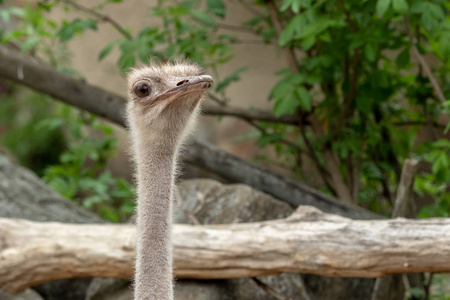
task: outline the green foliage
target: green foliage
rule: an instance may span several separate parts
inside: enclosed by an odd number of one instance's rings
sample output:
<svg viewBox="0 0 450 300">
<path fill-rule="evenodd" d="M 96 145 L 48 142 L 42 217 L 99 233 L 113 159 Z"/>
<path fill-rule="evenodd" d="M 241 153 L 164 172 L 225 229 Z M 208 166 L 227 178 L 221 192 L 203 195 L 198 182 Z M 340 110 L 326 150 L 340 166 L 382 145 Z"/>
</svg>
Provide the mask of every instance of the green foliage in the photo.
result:
<svg viewBox="0 0 450 300">
<path fill-rule="evenodd" d="M 106 169 L 107 159 L 113 155 L 116 147 L 116 139 L 113 135 L 112 127 L 101 122 L 93 116 L 79 111 L 66 105 L 56 103 L 45 96 L 27 92 L 21 97 L 13 90 L 11 95 L 4 96 L 0 104 L 0 115 L 5 132 L 2 137 L 2 142 L 18 158 L 21 163 L 31 168 L 41 176 L 47 183 L 64 196 L 96 212 L 104 218 L 114 222 L 125 221 L 134 211 L 134 189 L 131 184 L 120 178 L 113 177 Z M 21 20 L 15 28 L 0 35 L 1 42 L 20 47 L 21 51 L 26 51 L 37 60 L 45 60 L 65 73 L 76 74 L 69 66 L 66 43 L 89 29 L 96 30 L 98 20 L 77 18 L 71 21 L 63 20 L 60 25 L 46 17 L 45 13 L 53 8 L 58 2 L 45 1 L 34 7 L 19 8 L 15 7 L 1 10 L 0 17 L 7 23 L 13 18 Z M 115 44 L 113 44 L 101 55 L 106 56 Z"/>
<path fill-rule="evenodd" d="M 97 28 L 97 22 L 94 20 L 88 19 L 86 20 L 76 19 L 70 22 L 64 21 L 63 20 L 63 25 L 61 28 L 58 33 L 59 39 L 60 37 L 61 42 L 66 42 L 70 40 L 77 34 L 82 34 L 85 30 L 90 29 L 96 30 Z"/>
<path fill-rule="evenodd" d="M 104 218 L 114 222 L 125 221 L 132 213 L 134 209 L 134 190 L 131 184 L 120 178 L 113 178 L 109 171 L 105 171 L 107 161 L 114 153 L 117 142 L 113 134 L 112 127 L 105 125 L 91 115 L 80 114 L 78 117 L 82 119 L 78 122 L 73 122 L 69 128 L 71 139 L 68 149 L 61 154 L 59 163 L 46 168 L 44 172 L 44 180 L 62 195 L 81 204 L 86 208 L 94 211 Z M 39 130 L 50 131 L 55 129 L 64 124 L 64 119 L 58 118 L 47 118 L 37 125 Z M 86 132 L 85 126 L 90 129 Z"/>
<path fill-rule="evenodd" d="M 54 101 L 48 97 L 33 93 L 27 92 L 19 94 L 13 90 L 11 95 L 0 95 L 0 142 L 17 158 L 19 163 L 28 167 L 40 175 L 43 175 L 43 169 L 49 164 L 56 163 L 60 152 L 67 146 L 67 142 L 63 132 L 58 127 L 50 131 L 37 130 L 36 124 L 47 117 L 55 108 Z M 30 109 L 23 109 L 24 107 Z"/>
</svg>

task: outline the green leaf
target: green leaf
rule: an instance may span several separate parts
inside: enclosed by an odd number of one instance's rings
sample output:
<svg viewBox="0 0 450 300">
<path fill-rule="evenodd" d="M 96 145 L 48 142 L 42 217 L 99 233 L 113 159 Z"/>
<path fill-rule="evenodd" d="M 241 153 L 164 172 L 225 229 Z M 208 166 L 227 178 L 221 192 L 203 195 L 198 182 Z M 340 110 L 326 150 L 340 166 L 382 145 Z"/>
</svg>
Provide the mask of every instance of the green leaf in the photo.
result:
<svg viewBox="0 0 450 300">
<path fill-rule="evenodd" d="M 278 42 L 280 46 L 284 46 L 285 45 L 293 39 L 297 31 L 302 29 L 305 23 L 305 19 L 304 15 L 298 15 L 292 19 L 291 20 L 285 28 L 281 34 Z"/>
<path fill-rule="evenodd" d="M 108 55 L 110 54 L 110 53 L 113 49 L 116 43 L 117 42 L 112 42 L 107 45 L 107 46 L 102 49 L 99 55 L 98 60 L 100 61 Z"/>
<path fill-rule="evenodd" d="M 284 0 L 282 5 L 280 9 L 281 12 L 283 12 L 287 10 L 292 4 L 295 0 Z"/>
<path fill-rule="evenodd" d="M 376 11 L 378 16 L 381 17 L 385 14 L 389 7 L 391 3 L 391 0 L 377 0 L 376 7 Z"/>
<path fill-rule="evenodd" d="M 289 74 L 277 83 L 273 89 L 272 90 L 269 96 L 269 99 L 275 99 L 277 100 L 285 97 L 292 94 L 294 92 L 295 86 L 300 85 L 300 84 L 305 82 L 306 79 L 304 74 L 300 73 L 296 74 Z"/>
<path fill-rule="evenodd" d="M 367 43 L 364 48 L 364 53 L 367 60 L 371 62 L 374 62 L 376 58 L 376 50 L 375 46 L 371 43 Z"/>
<path fill-rule="evenodd" d="M 447 134 L 449 132 L 450 128 L 450 123 L 449 121 L 444 130 L 444 134 Z"/>
<path fill-rule="evenodd" d="M 450 32 L 443 32 L 441 36 L 439 42 L 439 50 L 440 50 L 443 57 L 450 57 Z"/>
<path fill-rule="evenodd" d="M 409 47 L 406 47 L 403 51 L 399 53 L 399 54 L 396 58 L 396 64 L 398 68 L 403 69 L 407 67 L 409 65 L 410 61 L 410 51 Z"/>
<path fill-rule="evenodd" d="M 450 140 L 445 139 L 441 139 L 433 143 L 433 147 L 438 148 L 443 148 L 450 149 Z"/>
<path fill-rule="evenodd" d="M 409 7 L 408 6 L 407 2 L 404 0 L 392 0 L 393 7 L 394 11 L 399 12 L 397 13 L 403 14 L 407 13 Z"/>
<path fill-rule="evenodd" d="M 298 101 L 299 101 L 300 107 L 309 112 L 310 110 L 311 112 L 311 97 L 309 93 L 304 86 L 299 86 L 295 91 L 295 95 Z"/>
<path fill-rule="evenodd" d="M 301 43 L 301 45 L 304 51 L 308 51 L 310 49 L 315 45 L 316 41 L 316 36 L 312 35 L 313 36 L 306 37 Z"/>
<path fill-rule="evenodd" d="M 86 20 L 76 19 L 69 23 L 65 22 L 64 22 L 62 27 L 58 33 L 58 35 L 60 38 L 61 42 L 66 42 L 73 38 L 74 35 L 77 34 L 84 32 L 87 29 L 97 30 L 97 21 L 89 19 Z"/>
<path fill-rule="evenodd" d="M 239 81 L 240 79 L 240 74 L 248 69 L 247 67 L 241 67 L 235 71 L 230 75 L 224 79 L 220 82 L 219 83 L 216 88 L 216 92 L 219 92 L 223 90 L 227 87 L 234 81 Z"/>
<path fill-rule="evenodd" d="M 291 7 L 292 11 L 296 14 L 298 14 L 300 12 L 301 0 L 293 0 Z"/>
<path fill-rule="evenodd" d="M 299 101 L 297 101 L 293 95 L 289 95 L 285 97 L 278 100 L 275 104 L 273 108 L 273 112 L 275 116 L 280 117 L 281 115 L 288 114 L 294 114 L 299 105 Z"/>
<path fill-rule="evenodd" d="M 50 118 L 39 121 L 38 123 L 36 123 L 34 130 L 37 131 L 43 130 L 48 131 L 52 131 L 60 127 L 64 124 L 64 119 L 60 118 Z"/>
<path fill-rule="evenodd" d="M 209 10 L 210 10 L 216 15 L 223 18 L 226 14 L 226 9 L 224 4 L 222 0 L 207 0 L 207 6 Z"/>
<path fill-rule="evenodd" d="M 440 20 L 445 19 L 445 14 L 441 6 L 435 3 L 428 2 L 428 8 L 430 11 L 433 17 Z"/>
<path fill-rule="evenodd" d="M 217 25 L 216 21 L 213 17 L 209 15 L 203 10 L 193 10 L 192 13 L 193 18 L 202 23 L 206 25 L 208 25 L 216 27 Z"/>
<path fill-rule="evenodd" d="M 135 64 L 135 57 L 133 53 L 125 52 L 126 53 L 122 53 L 122 54 L 119 58 L 118 63 L 122 71 L 124 71 L 131 67 L 133 67 Z"/>
<path fill-rule="evenodd" d="M 140 60 L 144 63 L 148 63 L 149 59 L 150 60 L 152 52 L 152 48 L 149 44 L 149 42 L 147 42 L 144 40 L 139 43 L 138 50 L 138 55 Z"/>
<path fill-rule="evenodd" d="M 40 40 L 38 36 L 31 36 L 23 43 L 22 43 L 20 47 L 22 51 L 26 51 L 32 48 L 38 44 Z"/>
<path fill-rule="evenodd" d="M 10 15 L 9 10 L 5 9 L 1 9 L 0 12 L 0 18 L 6 23 L 8 23 L 10 19 Z"/>
</svg>

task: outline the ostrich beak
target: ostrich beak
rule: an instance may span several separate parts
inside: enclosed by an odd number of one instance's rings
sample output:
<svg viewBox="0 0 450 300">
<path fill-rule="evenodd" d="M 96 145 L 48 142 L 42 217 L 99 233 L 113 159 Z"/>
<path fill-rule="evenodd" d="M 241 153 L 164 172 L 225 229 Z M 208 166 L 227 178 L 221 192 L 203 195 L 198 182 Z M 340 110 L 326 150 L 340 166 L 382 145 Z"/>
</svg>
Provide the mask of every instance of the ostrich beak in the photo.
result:
<svg viewBox="0 0 450 300">
<path fill-rule="evenodd" d="M 160 94 L 156 100 L 168 99 L 168 104 L 181 96 L 194 92 L 203 92 L 212 86 L 213 82 L 213 78 L 208 75 L 201 75 L 195 76 L 188 77 L 179 81 L 178 82 L 175 87 L 169 89 Z"/>
</svg>

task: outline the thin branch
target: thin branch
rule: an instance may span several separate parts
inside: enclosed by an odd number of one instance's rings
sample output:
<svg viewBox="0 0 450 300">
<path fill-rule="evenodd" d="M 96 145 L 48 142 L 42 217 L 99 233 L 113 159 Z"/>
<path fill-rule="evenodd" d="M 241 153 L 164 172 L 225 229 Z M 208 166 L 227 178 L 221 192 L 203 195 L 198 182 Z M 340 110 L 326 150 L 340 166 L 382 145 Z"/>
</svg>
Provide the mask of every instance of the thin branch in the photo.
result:
<svg viewBox="0 0 450 300">
<path fill-rule="evenodd" d="M 211 93 L 207 93 L 207 96 L 212 100 L 221 106 L 225 106 L 227 105 L 227 101 L 225 99 L 221 99 L 215 95 Z"/>
<path fill-rule="evenodd" d="M 217 23 L 218 27 L 224 29 L 232 31 L 242 32 L 255 34 L 254 30 L 253 30 L 250 28 L 243 27 L 239 26 L 222 23 Z"/>
<path fill-rule="evenodd" d="M 278 37 L 282 35 L 283 30 L 283 26 L 280 19 L 278 14 L 278 10 L 275 4 L 272 0 L 265 0 L 266 5 L 267 5 L 271 20 L 275 28 Z M 291 47 L 286 46 L 282 48 L 285 56 L 288 62 L 288 64 L 293 74 L 298 73 L 299 73 L 299 69 L 297 59 L 295 53 Z"/>
<path fill-rule="evenodd" d="M 345 98 L 342 111 L 342 115 L 338 118 L 338 122 L 334 127 L 330 140 L 334 140 L 337 136 L 342 128 L 346 123 L 349 117 L 352 115 L 354 106 L 353 103 L 356 96 L 358 75 L 359 59 L 360 53 L 359 49 L 356 49 L 353 57 L 352 70 L 350 78 L 350 86 L 347 97 Z"/>
<path fill-rule="evenodd" d="M 265 18 L 264 14 L 263 14 L 254 8 L 254 5 L 249 5 L 249 4 L 244 1 L 246 0 L 242 0 L 238 2 L 241 3 L 247 11 L 248 11 L 253 14 L 262 18 Z"/>
<path fill-rule="evenodd" d="M 218 106 L 205 104 L 202 109 L 205 114 L 210 115 L 219 115 L 236 117 L 244 120 L 251 121 L 257 121 L 279 123 L 289 124 L 291 125 L 298 124 L 298 120 L 295 115 L 283 115 L 279 117 L 275 117 L 271 112 L 255 109 L 246 109 L 237 107 L 225 106 Z M 306 125 L 310 124 L 306 122 L 302 125 Z"/>
<path fill-rule="evenodd" d="M 402 168 L 401 177 L 399 181 L 399 185 L 397 189 L 397 193 L 394 204 L 394 208 L 392 211 L 392 218 L 403 217 L 407 217 L 407 208 L 409 204 L 411 194 L 415 177 L 417 170 L 418 165 L 418 161 L 413 159 L 406 159 Z M 397 275 L 389 275 L 383 278 L 378 278 L 375 283 L 374 288 L 372 295 L 371 300 L 380 300 L 385 299 L 385 296 L 388 295 L 392 280 L 394 279 L 393 276 L 399 276 Z M 408 282 L 406 286 L 410 286 L 408 278 L 403 278 L 403 280 Z"/>
<path fill-rule="evenodd" d="M 262 45 L 263 44 L 267 44 L 267 43 L 261 40 L 252 39 L 254 40 L 246 39 L 234 39 L 230 42 L 233 44 L 258 44 Z"/>
<path fill-rule="evenodd" d="M 438 122 L 430 121 L 432 122 L 426 121 L 418 121 L 408 120 L 406 121 L 394 122 L 393 125 L 398 126 L 420 126 L 431 125 L 438 128 L 443 129 L 445 129 L 447 125 L 441 124 Z"/>
<path fill-rule="evenodd" d="M 424 286 L 425 288 L 425 296 L 424 300 L 429 300 L 430 298 L 430 289 L 432 284 L 432 280 L 434 275 L 434 273 L 430 272 L 426 282 Z"/>
<path fill-rule="evenodd" d="M 419 62 L 428 78 L 433 88 L 436 95 L 441 102 L 445 102 L 447 100 L 446 99 L 443 93 L 432 72 L 430 67 L 424 58 L 420 53 L 417 48 L 413 34 L 411 30 L 409 19 L 408 15 L 405 15 L 404 18 L 407 32 L 409 36 L 412 52 Z"/>
<path fill-rule="evenodd" d="M 417 171 L 419 161 L 412 159 L 405 159 L 401 174 L 401 176 L 397 190 L 397 194 L 396 196 L 394 208 L 392 214 L 392 218 L 401 217 L 407 217 L 407 208 L 408 208 L 414 181 Z"/>
<path fill-rule="evenodd" d="M 131 40 L 133 38 L 130 33 L 125 30 L 120 24 L 113 19 L 106 15 L 100 13 L 94 10 L 84 6 L 76 2 L 69 0 L 61 0 L 61 2 L 66 3 L 66 4 L 71 6 L 78 10 L 86 13 L 102 21 L 109 23 L 119 32 L 127 39 Z"/>
<path fill-rule="evenodd" d="M 295 149 L 296 154 L 295 159 L 296 159 L 296 163 L 298 166 L 300 161 L 301 163 L 301 154 L 303 153 L 303 149 L 298 145 L 293 142 L 286 139 L 279 139 L 278 141 L 282 144 L 283 144 L 294 149 Z M 256 122 L 252 121 L 249 121 L 247 122 L 258 130 L 265 135 L 268 135 L 267 130 L 264 128 L 258 125 Z"/>
<path fill-rule="evenodd" d="M 315 164 L 323 181 L 333 195 L 336 195 L 336 191 L 335 191 L 333 186 L 329 179 L 329 174 L 327 170 L 323 167 L 313 148 L 309 139 L 307 136 L 306 131 L 304 127 L 300 125 L 300 132 L 304 141 L 305 144 L 309 152 L 309 156 Z"/>
<path fill-rule="evenodd" d="M 341 8 L 345 15 L 346 21 L 349 25 L 351 29 L 355 32 L 357 32 L 358 29 L 356 25 L 351 18 L 349 13 L 347 9 L 345 7 L 344 1 L 342 0 L 340 0 L 338 1 L 341 7 Z"/>
<path fill-rule="evenodd" d="M 288 298 L 280 295 L 268 285 L 263 282 L 257 278 L 255 277 L 251 279 L 257 284 L 258 288 L 259 287 L 276 299 L 279 300 L 293 300 L 290 298 Z"/>
</svg>

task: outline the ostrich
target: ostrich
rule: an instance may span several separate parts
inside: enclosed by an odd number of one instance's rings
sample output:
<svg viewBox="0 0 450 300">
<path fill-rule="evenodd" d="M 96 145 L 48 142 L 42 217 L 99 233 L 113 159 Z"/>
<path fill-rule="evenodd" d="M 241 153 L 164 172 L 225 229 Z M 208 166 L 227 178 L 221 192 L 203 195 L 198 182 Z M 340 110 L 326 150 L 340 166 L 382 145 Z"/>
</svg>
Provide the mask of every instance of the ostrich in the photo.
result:
<svg viewBox="0 0 450 300">
<path fill-rule="evenodd" d="M 199 103 L 207 89 L 212 86 L 212 77 L 202 74 L 202 69 L 196 65 L 185 63 L 168 63 L 133 70 L 128 76 L 128 92 L 127 117 L 130 129 L 134 159 L 136 166 L 137 191 L 138 195 L 137 206 L 137 233 L 135 279 L 134 296 L 136 300 L 173 300 L 172 249 L 171 236 L 172 222 L 172 200 L 174 196 L 174 183 L 176 172 L 177 158 L 180 147 L 194 127 L 199 111 Z"/>
</svg>

